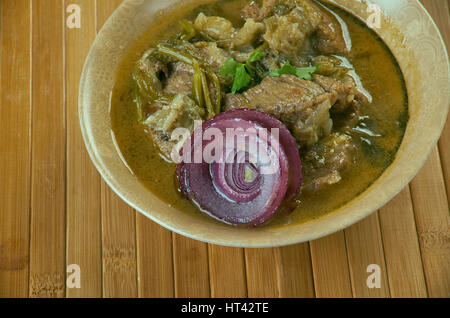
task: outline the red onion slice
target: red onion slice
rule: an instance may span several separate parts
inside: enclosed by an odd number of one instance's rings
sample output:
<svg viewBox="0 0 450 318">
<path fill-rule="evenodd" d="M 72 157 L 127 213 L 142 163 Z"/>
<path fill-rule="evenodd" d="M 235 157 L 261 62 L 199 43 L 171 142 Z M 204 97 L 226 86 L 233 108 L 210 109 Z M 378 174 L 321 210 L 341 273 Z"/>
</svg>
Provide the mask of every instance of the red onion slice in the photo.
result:
<svg viewBox="0 0 450 318">
<path fill-rule="evenodd" d="M 184 195 L 192 201 L 203 211 L 227 223 L 257 226 L 269 220 L 286 197 L 289 190 L 289 200 L 297 193 L 301 184 L 301 169 L 299 155 L 293 138 L 285 126 L 275 119 L 262 112 L 251 110 L 235 110 L 218 115 L 197 129 L 183 147 L 184 161 L 178 166 L 177 173 L 181 191 Z M 211 149 L 220 150 L 212 152 L 214 160 L 207 159 L 205 155 L 211 145 L 222 145 Z M 293 180 L 300 180 L 296 182 L 289 181 L 292 170 L 300 172 Z M 279 128 L 279 139 L 270 134 L 272 128 Z M 205 136 L 214 129 L 215 135 L 211 140 L 206 140 Z M 292 147 L 291 138 L 295 149 L 295 153 L 289 148 L 287 153 L 285 146 Z M 229 129 L 235 129 L 232 138 L 227 133 Z M 292 169 L 290 162 L 299 164 Z M 291 158 L 287 155 L 296 154 L 296 158 Z M 222 143 L 214 143 L 222 139 Z"/>
<path fill-rule="evenodd" d="M 299 153 L 295 139 L 285 125 L 273 116 L 261 111 L 249 109 L 237 109 L 225 112 L 215 116 L 214 120 L 219 120 L 235 118 L 241 118 L 258 123 L 263 127 L 270 129 L 277 128 L 279 129 L 279 137 L 280 143 L 284 149 L 289 161 L 290 173 L 288 189 L 285 200 L 291 200 L 297 195 L 300 190 L 303 180 L 302 169 L 302 165 Z"/>
</svg>

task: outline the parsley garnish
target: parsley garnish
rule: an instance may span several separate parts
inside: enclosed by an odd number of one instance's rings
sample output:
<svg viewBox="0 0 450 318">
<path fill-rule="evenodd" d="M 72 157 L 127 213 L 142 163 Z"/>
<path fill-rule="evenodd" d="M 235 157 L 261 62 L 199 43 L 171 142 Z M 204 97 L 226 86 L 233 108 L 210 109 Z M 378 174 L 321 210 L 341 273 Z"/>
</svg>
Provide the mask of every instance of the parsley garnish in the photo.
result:
<svg viewBox="0 0 450 318">
<path fill-rule="evenodd" d="M 270 73 L 271 78 L 272 77 L 277 77 L 281 76 L 285 74 L 289 74 L 294 75 L 302 79 L 307 80 L 312 80 L 312 74 L 316 72 L 319 69 L 320 65 L 318 65 L 311 67 L 297 68 L 291 65 L 289 61 L 287 61 L 285 65 L 281 68 Z"/>
<path fill-rule="evenodd" d="M 245 64 L 239 63 L 232 58 L 227 60 L 220 70 L 219 75 L 225 77 L 233 78 L 234 80 L 232 88 L 232 93 L 235 94 L 239 91 L 249 87 L 252 83 L 252 79 L 255 75 L 252 69 L 249 64 L 257 61 L 265 56 L 265 54 L 259 51 L 255 51 L 249 58 Z"/>
</svg>

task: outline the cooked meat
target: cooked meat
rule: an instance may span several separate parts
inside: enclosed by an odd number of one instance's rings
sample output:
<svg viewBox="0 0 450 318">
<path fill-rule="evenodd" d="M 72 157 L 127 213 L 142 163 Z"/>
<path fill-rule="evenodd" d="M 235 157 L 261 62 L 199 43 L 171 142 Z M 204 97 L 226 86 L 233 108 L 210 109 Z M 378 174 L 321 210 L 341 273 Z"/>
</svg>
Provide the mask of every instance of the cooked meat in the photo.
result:
<svg viewBox="0 0 450 318">
<path fill-rule="evenodd" d="M 342 180 L 342 172 L 353 163 L 353 154 L 355 149 L 350 136 L 338 133 L 333 133 L 314 146 L 302 156 L 302 161 L 304 176 L 304 184 L 302 190 L 305 191 L 316 191 L 328 185 L 332 185 L 338 183 Z"/>
<path fill-rule="evenodd" d="M 171 75 L 167 79 L 164 89 L 164 93 L 171 95 L 182 94 L 188 96 L 192 94 L 193 76 L 194 71 L 191 66 L 181 62 L 176 62 L 178 63 L 173 64 L 170 70 Z"/>
<path fill-rule="evenodd" d="M 242 47 L 253 44 L 257 39 L 265 30 L 265 25 L 262 23 L 255 22 L 255 20 L 249 17 L 246 21 L 243 27 L 242 27 L 233 38 L 233 44 L 237 47 Z"/>
<path fill-rule="evenodd" d="M 159 77 L 162 72 L 166 77 L 169 73 L 167 67 L 160 61 L 156 59 L 151 56 L 154 50 L 150 49 L 145 53 L 137 63 L 135 71 L 133 73 L 133 77 L 142 95 L 148 98 L 153 97 L 162 89 L 162 84 Z"/>
<path fill-rule="evenodd" d="M 267 30 L 264 37 L 270 47 L 284 54 L 291 59 L 299 54 L 300 51 L 304 49 L 307 44 L 308 36 L 314 31 L 315 27 L 318 23 L 318 21 L 313 22 L 313 25 L 308 19 L 307 12 L 303 6 L 297 6 L 287 15 L 280 16 L 278 15 L 273 16 L 264 20 Z"/>
<path fill-rule="evenodd" d="M 244 15 L 252 17 L 256 15 L 255 20 L 261 19 L 261 15 L 265 18 L 264 22 L 267 29 L 264 39 L 268 42 L 271 48 L 275 49 L 291 58 L 295 57 L 304 49 L 311 45 L 318 51 L 324 54 L 343 54 L 348 53 L 341 26 L 337 18 L 321 6 L 310 0 L 297 0 L 295 6 L 292 6 L 293 1 L 285 0 L 267 2 L 266 5 L 258 9 L 258 3 L 252 2 L 244 11 Z M 287 7 L 287 14 L 279 14 L 276 7 L 282 5 Z"/>
<path fill-rule="evenodd" d="M 150 56 L 153 51 L 153 49 L 149 49 L 138 62 L 138 69 L 144 73 L 148 76 L 155 76 L 157 77 L 159 73 L 163 72 L 166 76 L 168 74 L 168 70 L 166 66 L 162 62 L 155 59 L 150 58 Z M 159 85 L 158 88 L 162 88 Z"/>
<path fill-rule="evenodd" d="M 249 2 L 249 3 L 242 11 L 240 16 L 244 19 L 249 19 L 251 18 L 259 22 L 270 15 L 273 14 L 275 5 L 281 0 L 254 0 Z"/>
<path fill-rule="evenodd" d="M 186 128 L 193 132 L 195 121 L 201 121 L 205 113 L 204 109 L 197 106 L 194 101 L 185 95 L 181 94 L 178 94 L 169 105 L 162 106 L 160 109 L 148 117 L 144 123 L 148 129 L 154 141 L 160 149 L 163 154 L 169 159 L 173 148 L 177 143 L 177 141 L 171 141 L 171 133 L 177 128 Z"/>
<path fill-rule="evenodd" d="M 320 65 L 319 69 L 314 73 L 317 74 L 327 76 L 331 76 L 334 78 L 339 78 L 345 75 L 349 72 L 351 68 L 343 63 L 342 58 L 338 58 L 337 56 L 329 55 L 321 55 L 313 57 L 314 64 Z"/>
<path fill-rule="evenodd" d="M 328 10 L 310 0 L 301 0 L 304 4 L 309 6 L 309 10 L 311 10 L 312 14 L 316 14 L 321 17 L 321 22 L 317 25 L 314 36 L 314 48 L 319 52 L 323 54 L 345 54 L 349 52 L 344 37 L 342 28 L 340 23 L 334 15 Z"/>
<path fill-rule="evenodd" d="M 337 95 L 337 102 L 333 106 L 333 111 L 340 113 L 345 111 L 351 106 L 357 111 L 364 103 L 366 101 L 366 97 L 361 93 L 357 89 L 351 82 L 346 83 L 333 79 L 333 78 L 320 75 L 313 75 L 313 81 L 318 84 L 326 91 Z"/>
<path fill-rule="evenodd" d="M 213 70 L 214 72 L 219 73 L 220 69 L 227 60 L 231 57 L 230 53 L 218 47 L 216 42 L 198 42 L 194 44 L 199 51 L 199 53 L 203 61 L 207 63 Z"/>
<path fill-rule="evenodd" d="M 194 28 L 198 31 L 204 32 L 206 34 L 216 40 L 225 40 L 230 39 L 234 36 L 235 31 L 231 22 L 224 18 L 215 16 L 211 17 L 207 17 L 204 13 L 200 13 L 196 19 L 194 23 Z"/>
<path fill-rule="evenodd" d="M 265 78 L 259 85 L 248 90 L 241 95 L 236 95 L 230 94 L 226 95 L 224 105 L 225 110 L 240 108 L 253 108 L 258 109 L 273 115 L 287 125 L 301 146 L 309 146 L 314 144 L 321 138 L 330 134 L 333 122 L 330 118 L 329 110 L 336 101 L 336 94 L 327 92 L 319 85 L 313 82 L 303 80 L 291 75 L 284 75 L 280 77 L 273 77 Z"/>
<path fill-rule="evenodd" d="M 189 96 L 192 94 L 193 77 L 194 71 L 192 66 L 181 62 L 178 62 L 173 64 L 169 71 L 170 75 L 165 82 L 164 93 L 171 95 L 182 94 Z M 218 73 L 221 67 L 230 57 L 229 53 L 220 48 L 218 48 L 216 43 L 208 42 L 197 42 L 195 45 L 202 60 L 210 66 L 214 72 Z M 215 91 L 211 90 L 212 97 L 215 97 Z"/>
</svg>

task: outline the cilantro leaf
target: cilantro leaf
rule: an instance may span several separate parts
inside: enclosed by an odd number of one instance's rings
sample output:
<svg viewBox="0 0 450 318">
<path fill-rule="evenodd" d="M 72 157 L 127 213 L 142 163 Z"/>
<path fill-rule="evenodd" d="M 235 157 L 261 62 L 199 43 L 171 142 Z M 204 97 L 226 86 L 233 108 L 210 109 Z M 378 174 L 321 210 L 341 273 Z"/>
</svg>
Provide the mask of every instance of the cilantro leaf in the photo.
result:
<svg viewBox="0 0 450 318">
<path fill-rule="evenodd" d="M 232 89 L 232 93 L 234 94 L 238 91 L 249 86 L 251 84 L 252 78 L 247 72 L 246 68 L 244 64 L 239 64 L 236 70 L 234 81 Z"/>
<path fill-rule="evenodd" d="M 259 51 L 255 51 L 250 57 L 247 62 L 248 63 L 256 62 L 257 61 L 266 56 L 265 54 Z"/>
<path fill-rule="evenodd" d="M 220 69 L 219 75 L 225 77 L 234 77 L 236 73 L 237 67 L 238 67 L 240 63 L 236 62 L 233 58 L 229 58 L 225 63 Z"/>
<path fill-rule="evenodd" d="M 296 76 L 302 79 L 311 81 L 312 79 L 312 74 L 316 72 L 319 68 L 320 66 L 318 65 L 313 67 L 297 68 L 296 71 Z"/>
<path fill-rule="evenodd" d="M 233 78 L 234 82 L 233 81 L 232 92 L 233 94 L 244 89 L 249 87 L 252 83 L 252 79 L 257 76 L 253 68 L 249 63 L 255 62 L 264 57 L 266 55 L 259 51 L 255 51 L 249 58 L 245 64 L 239 63 L 232 58 L 228 59 L 220 69 L 219 75 L 223 77 Z"/>
<path fill-rule="evenodd" d="M 287 74 L 296 75 L 297 71 L 297 69 L 291 65 L 289 61 L 287 61 L 283 67 L 277 70 L 272 71 L 270 74 L 271 77 L 279 77 L 285 74 Z"/>
<path fill-rule="evenodd" d="M 320 66 L 320 65 L 315 66 L 311 67 L 297 68 L 291 65 L 289 61 L 287 61 L 285 65 L 281 68 L 277 70 L 272 71 L 270 74 L 271 77 L 277 77 L 281 76 L 285 74 L 289 74 L 294 75 L 302 79 L 307 80 L 312 80 L 312 74 L 317 71 Z"/>
</svg>

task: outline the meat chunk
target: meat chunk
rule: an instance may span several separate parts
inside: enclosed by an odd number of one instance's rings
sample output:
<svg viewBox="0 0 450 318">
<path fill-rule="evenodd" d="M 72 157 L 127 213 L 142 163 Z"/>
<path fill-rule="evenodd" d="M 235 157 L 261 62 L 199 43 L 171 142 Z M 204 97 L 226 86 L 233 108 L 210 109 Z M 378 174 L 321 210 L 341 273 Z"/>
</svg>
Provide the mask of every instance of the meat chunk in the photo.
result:
<svg viewBox="0 0 450 318">
<path fill-rule="evenodd" d="M 288 14 L 282 15 L 276 13 L 275 6 L 281 3 L 292 3 L 292 1 L 277 1 L 272 7 L 272 11 L 276 14 L 264 20 L 267 30 L 264 39 L 269 43 L 270 47 L 292 58 L 310 44 L 318 51 L 324 54 L 343 54 L 347 53 L 347 46 L 345 41 L 340 23 L 334 15 L 324 8 L 310 0 L 297 0 L 296 4 Z"/>
<path fill-rule="evenodd" d="M 189 65 L 181 62 L 177 62 L 172 65 L 170 69 L 170 75 L 167 80 L 164 89 L 164 93 L 171 95 L 181 94 L 189 96 L 192 92 L 193 80 L 193 76 L 194 72 L 193 68 Z"/>
<path fill-rule="evenodd" d="M 252 108 L 261 110 L 274 116 L 286 124 L 296 138 L 298 143 L 302 146 L 310 146 L 314 144 L 321 138 L 330 134 L 333 125 L 329 111 L 332 106 L 336 101 L 336 95 L 325 91 L 321 86 L 313 82 L 303 80 L 291 75 L 284 75 L 280 77 L 270 77 L 263 80 L 261 84 L 250 89 L 241 95 L 237 95 L 229 94 L 225 96 L 224 106 L 225 110 L 240 108 Z"/>
<path fill-rule="evenodd" d="M 247 19 L 243 27 L 236 34 L 233 39 L 233 44 L 237 47 L 242 47 L 253 44 L 258 38 L 265 30 L 265 24 L 256 22 L 251 18 Z"/>
<path fill-rule="evenodd" d="M 251 18 L 259 22 L 268 16 L 273 14 L 275 5 L 279 2 L 282 2 L 279 0 L 251 0 L 247 6 L 245 6 L 241 13 L 242 19 L 249 19 Z"/>
<path fill-rule="evenodd" d="M 319 52 L 323 54 L 345 54 L 349 52 L 342 28 L 341 21 L 329 10 L 311 0 L 301 0 L 304 6 L 306 6 L 311 13 L 310 14 L 321 18 L 319 23 L 317 24 L 314 35 L 314 48 Z"/>
<path fill-rule="evenodd" d="M 144 54 L 138 62 L 137 68 L 148 77 L 158 77 L 158 74 L 162 72 L 166 75 L 168 74 L 168 70 L 167 68 L 162 62 L 150 57 L 153 52 L 153 49 L 151 49 L 144 53 Z M 161 83 L 158 81 L 156 81 L 157 87 L 159 89 L 161 89 Z"/>
<path fill-rule="evenodd" d="M 333 107 L 333 111 L 340 113 L 346 111 L 349 107 L 353 107 L 353 110 L 357 111 L 364 104 L 367 99 L 363 94 L 359 92 L 357 88 L 350 82 L 345 83 L 332 78 L 320 75 L 313 75 L 313 81 L 318 84 L 326 91 L 337 95 L 337 102 Z"/>
<path fill-rule="evenodd" d="M 223 49 L 219 48 L 215 42 L 198 42 L 193 45 L 199 50 L 200 58 L 205 62 L 212 68 L 214 72 L 219 73 L 220 69 L 231 56 L 229 52 Z"/>
<path fill-rule="evenodd" d="M 264 38 L 272 49 L 274 49 L 284 54 L 291 59 L 295 57 L 298 53 L 304 49 L 307 44 L 308 37 L 314 30 L 317 23 L 316 21 L 313 25 L 308 19 L 307 12 L 302 6 L 296 6 L 288 15 L 280 16 L 276 15 L 269 18 L 265 19 L 266 31 Z"/>
<path fill-rule="evenodd" d="M 161 153 L 170 158 L 173 148 L 177 143 L 176 139 L 175 141 L 171 140 L 171 133 L 177 128 L 186 128 L 192 133 L 194 129 L 195 121 L 202 121 L 202 118 L 205 114 L 205 110 L 196 105 L 194 101 L 186 95 L 178 94 L 169 105 L 165 105 L 146 119 L 144 123 L 148 129 L 155 143 L 160 149 Z"/>
<path fill-rule="evenodd" d="M 194 71 L 192 66 L 181 62 L 178 62 L 173 64 L 169 70 L 170 75 L 165 82 L 164 93 L 171 95 L 182 94 L 189 96 L 192 94 L 193 78 Z M 195 44 L 195 46 L 202 61 L 206 62 L 211 67 L 214 72 L 218 73 L 221 67 L 231 55 L 221 48 L 218 48 L 216 43 L 206 42 L 199 42 Z M 215 91 L 211 90 L 211 94 L 214 99 Z"/>
<path fill-rule="evenodd" d="M 352 164 L 354 152 L 355 149 L 350 136 L 338 133 L 333 133 L 315 145 L 302 156 L 302 161 L 304 178 L 303 191 L 316 191 L 321 189 L 324 187 L 338 183 L 342 180 L 342 172 Z"/>
<path fill-rule="evenodd" d="M 200 13 L 196 19 L 194 23 L 194 28 L 198 31 L 204 32 L 206 34 L 216 40 L 225 40 L 230 39 L 234 36 L 235 31 L 231 22 L 224 18 L 216 16 L 208 17 L 204 14 Z"/>
</svg>

